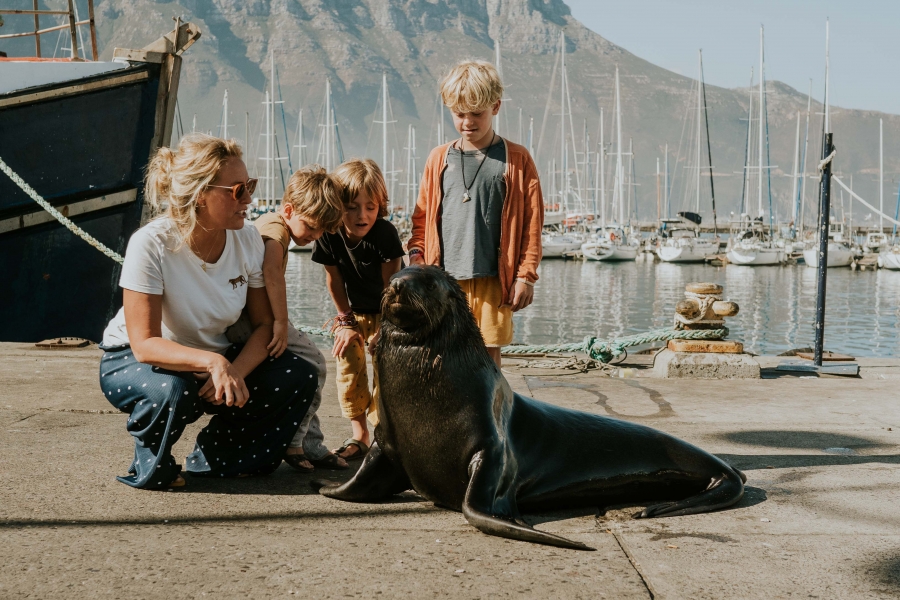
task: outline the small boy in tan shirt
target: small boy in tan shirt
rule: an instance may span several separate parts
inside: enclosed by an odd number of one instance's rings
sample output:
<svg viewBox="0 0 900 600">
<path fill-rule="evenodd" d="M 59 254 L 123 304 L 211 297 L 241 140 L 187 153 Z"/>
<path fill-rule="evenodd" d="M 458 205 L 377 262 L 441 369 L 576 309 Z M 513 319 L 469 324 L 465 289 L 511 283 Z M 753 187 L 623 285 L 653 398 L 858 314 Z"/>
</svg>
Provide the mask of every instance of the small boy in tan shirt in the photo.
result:
<svg viewBox="0 0 900 600">
<path fill-rule="evenodd" d="M 253 223 L 265 242 L 263 270 L 267 292 L 274 316 L 273 338 L 268 347 L 271 356 L 278 357 L 287 349 L 318 368 L 318 388 L 308 411 L 288 449 L 285 462 L 301 472 L 311 473 L 315 468 L 346 469 L 350 465 L 326 448 L 316 412 L 321 403 L 326 374 L 325 358 L 304 333 L 300 332 L 290 324 L 288 317 L 285 276 L 290 240 L 301 246 L 317 240 L 323 233 L 333 231 L 341 225 L 343 210 L 341 185 L 321 167 L 315 165 L 298 170 L 292 175 L 285 191 L 280 209 L 276 212 L 264 214 Z"/>
</svg>

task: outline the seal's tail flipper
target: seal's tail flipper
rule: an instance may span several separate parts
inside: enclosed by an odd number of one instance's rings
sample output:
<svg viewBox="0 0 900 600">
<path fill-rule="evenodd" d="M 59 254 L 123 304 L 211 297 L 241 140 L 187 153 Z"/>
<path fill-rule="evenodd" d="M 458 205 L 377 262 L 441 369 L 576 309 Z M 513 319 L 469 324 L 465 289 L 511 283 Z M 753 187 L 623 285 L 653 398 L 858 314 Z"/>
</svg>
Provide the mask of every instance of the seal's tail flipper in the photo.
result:
<svg viewBox="0 0 900 600">
<path fill-rule="evenodd" d="M 745 479 L 739 471 L 724 473 L 718 478 L 713 478 L 708 487 L 701 493 L 680 501 L 650 506 L 640 513 L 639 518 L 670 516 L 677 516 L 709 512 L 730 506 L 738 502 L 742 498 L 744 489 L 743 483 Z"/>
<path fill-rule="evenodd" d="M 376 502 L 407 490 L 412 487 L 404 470 L 393 462 L 385 455 L 376 442 L 371 447 L 357 473 L 348 481 L 340 485 L 328 484 L 324 482 L 315 480 L 310 483 L 311 487 L 324 496 L 346 501 L 359 502 Z"/>
<path fill-rule="evenodd" d="M 471 476 L 462 507 L 462 512 L 469 523 L 484 533 L 495 536 L 577 550 L 595 550 L 585 544 L 534 529 L 519 519 L 514 519 L 512 515 L 498 516 L 490 513 L 492 503 L 489 499 L 495 498 L 496 480 L 490 470 L 483 467 L 480 451 L 473 459 L 470 466 Z"/>
</svg>

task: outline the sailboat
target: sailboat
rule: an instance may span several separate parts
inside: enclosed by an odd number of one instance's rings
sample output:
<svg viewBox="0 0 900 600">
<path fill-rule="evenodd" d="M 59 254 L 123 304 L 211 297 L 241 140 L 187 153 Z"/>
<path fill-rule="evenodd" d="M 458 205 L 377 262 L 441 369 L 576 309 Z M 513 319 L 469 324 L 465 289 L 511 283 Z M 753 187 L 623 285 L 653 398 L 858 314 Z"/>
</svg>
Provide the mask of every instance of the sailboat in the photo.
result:
<svg viewBox="0 0 900 600">
<path fill-rule="evenodd" d="M 883 200 L 883 181 L 884 177 L 883 148 L 883 119 L 879 119 L 879 154 L 880 158 L 879 173 L 879 195 L 880 205 L 879 226 L 877 231 L 868 231 L 864 243 L 864 252 L 872 254 L 879 254 L 883 251 L 890 249 L 890 243 L 884 231 Z"/>
<path fill-rule="evenodd" d="M 827 267 L 845 267 L 850 265 L 854 257 L 854 253 L 844 235 L 844 222 L 836 221 L 833 216 L 829 224 L 828 239 L 828 248 Z M 815 242 L 803 251 L 804 260 L 807 266 L 817 268 L 819 263 L 818 259 L 819 257 L 818 242 Z"/>
<path fill-rule="evenodd" d="M 718 236 L 714 239 L 701 239 L 699 227 L 703 219 L 699 213 L 700 202 L 702 121 L 705 108 L 705 94 L 702 61 L 702 50 L 699 54 L 699 76 L 697 86 L 696 145 L 696 164 L 694 168 L 695 186 L 695 212 L 678 212 L 679 219 L 666 219 L 661 221 L 668 226 L 663 230 L 666 236 L 656 250 L 657 255 L 662 261 L 681 263 L 705 261 L 706 257 L 718 251 L 719 245 Z M 708 167 L 712 184 L 711 155 Z M 707 119 L 706 138 L 709 147 L 709 132 Z M 711 184 L 711 188 L 714 210 L 714 188 Z"/>
<path fill-rule="evenodd" d="M 772 216 L 770 210 L 768 227 L 763 226 L 763 171 L 772 167 L 764 165 L 763 153 L 767 146 L 767 138 L 765 131 L 767 120 L 766 113 L 764 55 L 764 29 L 760 27 L 760 65 L 758 131 L 758 176 L 757 181 L 758 203 L 758 217 L 752 218 L 746 213 L 742 213 L 737 221 L 732 221 L 727 253 L 727 258 L 730 263 L 741 265 L 754 266 L 780 264 L 784 262 L 786 254 L 784 247 L 776 242 L 771 235 Z M 745 178 L 747 186 L 745 196 L 749 199 L 750 174 Z M 751 139 L 752 119 L 748 123 L 748 147 Z M 749 171 L 749 152 L 745 170 Z M 771 184 L 769 184 L 770 205 L 771 207 Z"/>
<path fill-rule="evenodd" d="M 624 172 L 622 163 L 623 151 L 622 138 L 619 70 L 617 64 L 615 74 L 615 94 L 617 149 L 616 158 L 615 190 L 613 200 L 613 212 L 618 218 L 608 225 L 604 219 L 598 232 L 593 236 L 591 240 L 582 244 L 581 248 L 584 260 L 613 261 L 631 261 L 635 260 L 640 249 L 639 242 L 631 239 L 629 228 L 624 226 L 625 201 L 623 193 L 623 184 Z"/>
</svg>

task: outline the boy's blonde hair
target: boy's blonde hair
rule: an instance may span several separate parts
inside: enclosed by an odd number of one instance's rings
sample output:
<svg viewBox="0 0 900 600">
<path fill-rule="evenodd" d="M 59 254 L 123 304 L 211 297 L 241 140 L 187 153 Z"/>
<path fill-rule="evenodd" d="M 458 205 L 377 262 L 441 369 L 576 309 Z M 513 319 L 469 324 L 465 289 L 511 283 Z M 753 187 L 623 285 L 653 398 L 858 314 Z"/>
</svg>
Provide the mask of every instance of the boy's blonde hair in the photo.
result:
<svg viewBox="0 0 900 600">
<path fill-rule="evenodd" d="M 344 190 L 344 200 L 346 204 L 350 203 L 363 191 L 379 205 L 379 217 L 385 217 L 388 213 L 388 194 L 381 170 L 375 161 L 368 159 L 350 159 L 342 164 L 333 172 L 333 176 L 342 186 Z"/>
<path fill-rule="evenodd" d="M 311 165 L 300 169 L 291 176 L 283 196 L 283 204 L 290 204 L 293 210 L 314 229 L 322 229 L 330 233 L 336 232 L 342 222 L 343 206 L 342 202 L 343 192 L 339 182 L 329 175 L 324 168 L 318 165 Z"/>
<path fill-rule="evenodd" d="M 234 139 L 227 140 L 200 133 L 191 133 L 182 137 L 177 148 L 159 147 L 149 164 L 145 176 L 145 197 L 155 214 L 172 219 L 184 241 L 190 237 L 197 223 L 198 199 L 212 182 L 229 159 L 242 157 L 241 147 Z"/>
<path fill-rule="evenodd" d="M 498 72 L 494 65 L 486 61 L 478 60 L 468 60 L 459 63 L 450 70 L 440 81 L 440 91 L 443 103 L 451 110 L 457 112 L 479 112 L 491 107 L 502 98 L 504 88 Z"/>
</svg>

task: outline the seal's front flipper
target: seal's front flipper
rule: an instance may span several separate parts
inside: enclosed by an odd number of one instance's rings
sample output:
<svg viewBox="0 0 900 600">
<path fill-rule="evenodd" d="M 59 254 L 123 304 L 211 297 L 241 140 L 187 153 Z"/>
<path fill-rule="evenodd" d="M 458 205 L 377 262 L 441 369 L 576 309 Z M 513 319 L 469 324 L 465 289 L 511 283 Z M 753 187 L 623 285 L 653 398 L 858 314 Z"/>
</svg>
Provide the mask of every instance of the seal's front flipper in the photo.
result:
<svg viewBox="0 0 900 600">
<path fill-rule="evenodd" d="M 585 545 L 553 534 L 536 530 L 511 514 L 495 514 L 498 512 L 495 501 L 497 486 L 497 481 L 502 473 L 497 473 L 485 465 L 482 458 L 482 452 L 478 452 L 473 458 L 470 464 L 470 480 L 462 506 L 462 511 L 467 521 L 482 532 L 500 537 L 578 550 L 595 550 Z"/>
<path fill-rule="evenodd" d="M 313 481 L 309 484 L 324 496 L 341 500 L 356 502 L 376 502 L 412 488 L 406 472 L 386 456 L 376 442 L 371 446 L 355 476 L 345 483 L 337 485 L 319 481 Z"/>
<path fill-rule="evenodd" d="M 729 473 L 724 473 L 718 478 L 713 478 L 703 492 L 680 501 L 650 506 L 640 513 L 639 517 L 644 518 L 668 516 L 677 516 L 709 512 L 730 506 L 738 502 L 743 497 L 745 476 L 739 470 Z"/>
</svg>

